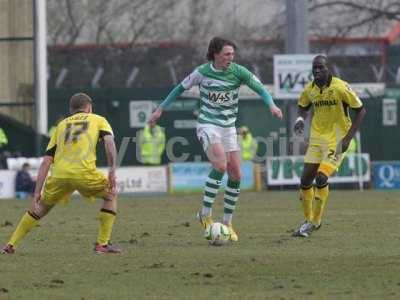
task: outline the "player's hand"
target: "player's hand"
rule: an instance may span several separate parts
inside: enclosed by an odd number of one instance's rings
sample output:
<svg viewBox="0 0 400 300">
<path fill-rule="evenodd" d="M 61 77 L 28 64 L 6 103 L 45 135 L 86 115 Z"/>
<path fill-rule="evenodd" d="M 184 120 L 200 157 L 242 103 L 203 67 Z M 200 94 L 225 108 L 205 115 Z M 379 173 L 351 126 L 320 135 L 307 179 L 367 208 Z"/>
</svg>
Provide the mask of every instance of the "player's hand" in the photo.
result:
<svg viewBox="0 0 400 300">
<path fill-rule="evenodd" d="M 157 120 L 161 117 L 162 111 L 162 109 L 161 108 L 157 108 L 151 115 L 149 119 L 148 123 L 153 123 L 157 122 Z"/>
<path fill-rule="evenodd" d="M 272 115 L 280 119 L 282 119 L 283 115 L 282 112 L 277 106 L 273 105 L 270 107 L 270 111 Z"/>
<path fill-rule="evenodd" d="M 117 185 L 116 182 L 116 177 L 115 170 L 110 170 L 108 174 L 108 182 L 110 191 L 115 192 L 116 190 Z"/>
<path fill-rule="evenodd" d="M 295 123 L 294 127 L 294 131 L 295 135 L 300 136 L 302 136 L 304 132 L 304 119 L 302 117 L 298 117 Z"/>
</svg>

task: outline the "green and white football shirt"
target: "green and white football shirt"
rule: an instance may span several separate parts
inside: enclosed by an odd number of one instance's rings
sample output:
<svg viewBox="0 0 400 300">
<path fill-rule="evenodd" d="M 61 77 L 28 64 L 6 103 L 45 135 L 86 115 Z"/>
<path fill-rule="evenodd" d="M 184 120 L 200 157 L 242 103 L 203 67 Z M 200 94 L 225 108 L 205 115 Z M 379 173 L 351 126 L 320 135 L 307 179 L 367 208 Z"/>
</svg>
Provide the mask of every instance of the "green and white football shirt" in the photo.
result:
<svg viewBox="0 0 400 300">
<path fill-rule="evenodd" d="M 238 111 L 239 89 L 242 84 L 244 84 L 257 93 L 260 94 L 264 88 L 259 79 L 246 68 L 235 63 L 231 63 L 227 70 L 218 70 L 213 67 L 211 63 L 207 63 L 198 67 L 188 76 L 183 80 L 181 84 L 184 89 L 189 89 L 195 85 L 199 85 L 200 95 L 200 113 L 198 119 L 198 123 L 208 124 L 212 124 L 223 127 L 234 127 Z"/>
</svg>

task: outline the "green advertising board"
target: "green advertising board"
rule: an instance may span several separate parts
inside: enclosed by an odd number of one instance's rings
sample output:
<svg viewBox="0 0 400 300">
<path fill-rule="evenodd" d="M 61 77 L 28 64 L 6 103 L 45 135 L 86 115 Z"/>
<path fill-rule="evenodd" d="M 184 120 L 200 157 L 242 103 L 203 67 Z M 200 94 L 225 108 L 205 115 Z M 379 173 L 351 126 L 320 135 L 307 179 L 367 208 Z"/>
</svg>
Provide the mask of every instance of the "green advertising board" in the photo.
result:
<svg viewBox="0 0 400 300">
<path fill-rule="evenodd" d="M 280 185 L 297 185 L 299 184 L 303 168 L 304 160 L 304 156 L 280 156 L 278 157 L 269 157 L 267 160 L 267 183 L 269 186 Z M 343 183 L 360 182 L 358 181 L 366 182 L 370 181 L 370 163 L 369 154 L 349 155 L 345 157 L 337 173 L 330 180 L 331 183 Z"/>
</svg>

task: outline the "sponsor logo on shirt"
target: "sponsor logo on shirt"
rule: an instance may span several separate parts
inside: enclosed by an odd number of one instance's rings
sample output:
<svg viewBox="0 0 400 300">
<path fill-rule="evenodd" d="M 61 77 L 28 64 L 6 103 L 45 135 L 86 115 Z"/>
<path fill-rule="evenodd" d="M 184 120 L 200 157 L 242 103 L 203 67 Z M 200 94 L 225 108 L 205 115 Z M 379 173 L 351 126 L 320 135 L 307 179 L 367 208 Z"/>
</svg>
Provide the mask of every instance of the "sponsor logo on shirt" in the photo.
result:
<svg viewBox="0 0 400 300">
<path fill-rule="evenodd" d="M 226 102 L 231 100 L 231 93 L 229 92 L 218 92 L 210 91 L 208 95 L 210 101 L 218 103 Z"/>
<path fill-rule="evenodd" d="M 334 106 L 338 105 L 336 100 L 321 100 L 319 101 L 315 101 L 314 104 L 315 107 Z"/>
</svg>

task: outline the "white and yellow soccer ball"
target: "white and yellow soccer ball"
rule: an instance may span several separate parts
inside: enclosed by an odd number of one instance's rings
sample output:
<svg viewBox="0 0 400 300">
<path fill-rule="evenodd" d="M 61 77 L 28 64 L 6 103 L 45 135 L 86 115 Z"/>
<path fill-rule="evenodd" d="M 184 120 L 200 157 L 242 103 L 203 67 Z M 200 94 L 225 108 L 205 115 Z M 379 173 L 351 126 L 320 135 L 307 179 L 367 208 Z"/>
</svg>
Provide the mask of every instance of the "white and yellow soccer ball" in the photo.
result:
<svg viewBox="0 0 400 300">
<path fill-rule="evenodd" d="M 229 240 L 229 236 L 230 236 L 229 230 L 227 226 L 221 223 L 217 222 L 215 222 L 205 230 L 205 237 L 209 242 L 210 245 L 219 246 L 226 244 Z"/>
</svg>

